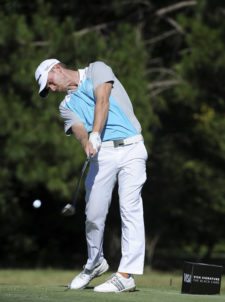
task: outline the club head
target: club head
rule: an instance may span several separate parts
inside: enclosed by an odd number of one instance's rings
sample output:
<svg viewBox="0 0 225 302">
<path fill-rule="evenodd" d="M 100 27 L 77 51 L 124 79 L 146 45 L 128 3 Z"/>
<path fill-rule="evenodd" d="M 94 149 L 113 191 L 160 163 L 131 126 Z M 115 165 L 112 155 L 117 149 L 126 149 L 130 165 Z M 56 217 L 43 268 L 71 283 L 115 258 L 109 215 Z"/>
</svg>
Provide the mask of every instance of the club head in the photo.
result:
<svg viewBox="0 0 225 302">
<path fill-rule="evenodd" d="M 75 207 L 71 204 L 67 204 L 62 210 L 62 215 L 65 216 L 71 216 L 75 214 Z"/>
</svg>

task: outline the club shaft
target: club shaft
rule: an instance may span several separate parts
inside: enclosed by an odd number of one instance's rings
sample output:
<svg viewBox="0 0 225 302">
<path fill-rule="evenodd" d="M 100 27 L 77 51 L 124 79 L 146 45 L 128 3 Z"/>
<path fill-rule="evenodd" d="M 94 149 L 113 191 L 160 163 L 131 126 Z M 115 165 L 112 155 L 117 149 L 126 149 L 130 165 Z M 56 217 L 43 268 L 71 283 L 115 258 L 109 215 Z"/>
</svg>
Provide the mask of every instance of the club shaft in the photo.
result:
<svg viewBox="0 0 225 302">
<path fill-rule="evenodd" d="M 72 205 L 75 207 L 76 206 L 77 198 L 79 191 L 81 181 L 87 166 L 89 162 L 89 158 L 87 158 L 82 168 L 81 174 L 77 183 L 75 191 L 72 202 Z"/>
</svg>

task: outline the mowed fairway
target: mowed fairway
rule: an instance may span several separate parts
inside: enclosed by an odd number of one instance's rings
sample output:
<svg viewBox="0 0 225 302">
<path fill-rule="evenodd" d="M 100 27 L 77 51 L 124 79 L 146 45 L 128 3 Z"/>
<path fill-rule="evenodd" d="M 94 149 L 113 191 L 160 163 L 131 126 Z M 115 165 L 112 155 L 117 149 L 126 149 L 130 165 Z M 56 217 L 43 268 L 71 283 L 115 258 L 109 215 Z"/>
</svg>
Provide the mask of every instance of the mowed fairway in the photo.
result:
<svg viewBox="0 0 225 302">
<path fill-rule="evenodd" d="M 84 290 L 67 290 L 66 287 L 67 283 L 72 279 L 76 272 L 71 271 L 55 270 L 47 269 L 49 270 L 0 270 L 0 301 L 3 302 L 54 302 L 73 302 L 77 301 L 86 302 L 108 302 L 120 301 L 139 302 L 183 302 L 225 301 L 225 280 L 224 276 L 222 280 L 221 294 L 219 295 L 206 296 L 198 295 L 186 295 L 180 293 L 182 278 L 181 273 L 174 274 L 154 272 L 148 271 L 144 276 L 136 277 L 137 290 L 132 293 L 106 294 L 93 292 L 93 287 L 98 284 L 104 281 L 111 274 L 106 274 L 92 281 L 89 287 Z"/>
</svg>

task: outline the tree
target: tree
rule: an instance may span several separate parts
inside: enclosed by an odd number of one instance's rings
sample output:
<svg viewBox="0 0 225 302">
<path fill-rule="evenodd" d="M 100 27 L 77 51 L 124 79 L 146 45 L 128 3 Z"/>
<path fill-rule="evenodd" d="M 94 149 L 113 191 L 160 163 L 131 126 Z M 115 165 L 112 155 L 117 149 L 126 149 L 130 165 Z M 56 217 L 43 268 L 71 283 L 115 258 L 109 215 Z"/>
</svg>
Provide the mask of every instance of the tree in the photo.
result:
<svg viewBox="0 0 225 302">
<path fill-rule="evenodd" d="M 224 237 L 223 218 L 225 208 L 224 189 L 224 130 L 224 121 L 222 113 L 224 109 L 224 87 L 223 83 L 224 73 L 224 53 L 223 32 L 218 28 L 213 28 L 202 22 L 203 17 L 196 20 L 180 17 L 179 22 L 187 33 L 185 38 L 186 50 L 182 55 L 180 62 L 173 67 L 180 77 L 180 84 L 165 92 L 158 98 L 159 102 L 156 109 L 160 118 L 161 125 L 155 137 L 153 154 L 154 158 L 152 193 L 154 201 L 151 205 L 150 213 L 153 212 L 152 219 L 155 236 L 158 236 L 158 249 L 165 250 L 165 246 L 181 257 L 196 257 L 201 259 L 212 256 L 213 250 L 218 242 Z"/>
</svg>

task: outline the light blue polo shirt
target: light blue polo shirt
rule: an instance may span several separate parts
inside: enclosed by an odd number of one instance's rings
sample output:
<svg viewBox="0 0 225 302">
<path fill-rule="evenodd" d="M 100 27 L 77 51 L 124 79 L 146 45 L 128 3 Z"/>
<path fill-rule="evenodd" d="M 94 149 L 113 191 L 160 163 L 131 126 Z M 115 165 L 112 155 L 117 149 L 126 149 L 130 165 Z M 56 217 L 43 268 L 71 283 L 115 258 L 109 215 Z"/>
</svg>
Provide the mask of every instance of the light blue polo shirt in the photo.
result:
<svg viewBox="0 0 225 302">
<path fill-rule="evenodd" d="M 109 111 L 105 126 L 101 134 L 102 141 L 122 139 L 136 135 L 141 132 L 141 126 L 134 114 L 131 102 L 123 86 L 115 76 L 112 71 L 112 69 L 103 62 L 95 62 L 90 64 L 86 69 L 78 70 L 80 75 L 80 82 L 77 89 L 68 93 L 65 98 L 61 103 L 59 107 L 61 117 L 64 119 L 64 126 L 66 134 L 71 134 L 71 127 L 77 123 L 82 123 L 87 131 L 88 132 L 92 131 L 94 120 L 94 115 L 96 100 L 94 95 L 94 91 L 98 85 L 107 82 L 112 82 L 113 86 L 109 100 Z"/>
</svg>

